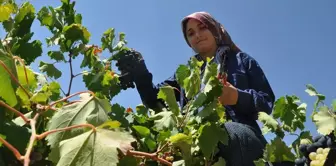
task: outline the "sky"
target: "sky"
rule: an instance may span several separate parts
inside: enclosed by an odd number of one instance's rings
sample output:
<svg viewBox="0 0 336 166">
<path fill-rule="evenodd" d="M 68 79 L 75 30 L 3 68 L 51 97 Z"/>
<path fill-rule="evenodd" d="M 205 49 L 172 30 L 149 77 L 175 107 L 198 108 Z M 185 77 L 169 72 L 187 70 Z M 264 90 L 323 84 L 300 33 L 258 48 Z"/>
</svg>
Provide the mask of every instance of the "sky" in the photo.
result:
<svg viewBox="0 0 336 166">
<path fill-rule="evenodd" d="M 172 0 L 168 1 L 146 0 L 124 0 L 120 1 L 102 0 L 93 1 L 81 0 L 76 3 L 76 10 L 83 15 L 83 25 L 87 27 L 91 34 L 91 44 L 99 44 L 102 33 L 109 28 L 115 28 L 117 32 L 124 32 L 129 46 L 141 52 L 145 60 L 147 67 L 154 77 L 153 83 L 158 83 L 171 76 L 179 64 L 185 64 L 193 53 L 183 38 L 180 22 L 184 16 L 197 11 L 207 11 L 223 24 L 236 44 L 244 51 L 256 59 L 261 66 L 267 77 L 277 98 L 286 95 L 296 95 L 308 104 L 308 111 L 306 127 L 312 130 L 315 135 L 317 130 L 309 117 L 315 98 L 309 96 L 305 91 L 305 84 L 312 84 L 316 89 L 327 97 L 327 104 L 336 97 L 336 91 L 335 87 L 336 77 L 333 66 L 336 61 L 336 40 L 336 1 L 332 0 L 317 1 L 313 0 L 288 0 L 276 1 L 260 0 L 256 1 L 244 0 L 213 0 L 209 1 L 193 0 Z M 122 91 L 112 102 L 119 103 L 125 107 L 134 107 L 142 102 L 135 88 Z M 44 41 L 44 37 L 50 37 L 50 32 L 36 21 L 31 30 L 35 32 L 34 38 Z M 37 10 L 46 5 L 57 6 L 61 4 L 58 0 L 50 1 L 30 0 Z M 72 93 L 85 90 L 81 77 L 74 79 Z M 58 81 L 66 90 L 68 83 L 69 73 L 63 72 L 63 77 Z M 76 61 L 74 72 L 78 74 L 80 61 Z M 63 71 L 68 71 L 68 66 L 58 65 L 57 67 Z M 286 138 L 286 143 L 290 142 L 295 138 L 290 136 Z M 49 49 L 44 43 L 44 57 Z M 39 58 L 33 68 L 37 69 L 38 62 L 45 59 Z M 271 139 L 272 135 L 266 135 L 267 139 Z M 0 38 L 4 32 L 0 30 Z M 108 56 L 106 53 L 100 56 Z"/>
</svg>

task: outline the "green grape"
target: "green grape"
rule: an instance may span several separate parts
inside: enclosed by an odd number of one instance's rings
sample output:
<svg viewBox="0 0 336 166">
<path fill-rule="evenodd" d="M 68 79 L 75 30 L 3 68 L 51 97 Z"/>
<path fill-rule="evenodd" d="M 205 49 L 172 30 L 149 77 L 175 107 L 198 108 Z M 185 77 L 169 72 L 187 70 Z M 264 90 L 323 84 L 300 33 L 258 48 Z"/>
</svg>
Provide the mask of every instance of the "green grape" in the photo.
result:
<svg viewBox="0 0 336 166">
<path fill-rule="evenodd" d="M 327 155 L 329 153 L 330 149 L 331 148 L 326 148 L 324 149 L 323 150 L 323 154 Z"/>
<path fill-rule="evenodd" d="M 310 162 L 310 166 L 323 166 L 325 162 L 327 157 L 330 150 L 330 148 L 319 148 L 315 151 L 317 152 L 312 152 L 309 154 L 309 158 L 313 161 Z"/>
<path fill-rule="evenodd" d="M 322 154 L 323 152 L 323 148 L 318 148 L 316 151 L 317 154 Z"/>
<path fill-rule="evenodd" d="M 312 152 L 309 154 L 309 158 L 312 160 L 315 160 L 317 155 L 316 152 Z"/>
</svg>

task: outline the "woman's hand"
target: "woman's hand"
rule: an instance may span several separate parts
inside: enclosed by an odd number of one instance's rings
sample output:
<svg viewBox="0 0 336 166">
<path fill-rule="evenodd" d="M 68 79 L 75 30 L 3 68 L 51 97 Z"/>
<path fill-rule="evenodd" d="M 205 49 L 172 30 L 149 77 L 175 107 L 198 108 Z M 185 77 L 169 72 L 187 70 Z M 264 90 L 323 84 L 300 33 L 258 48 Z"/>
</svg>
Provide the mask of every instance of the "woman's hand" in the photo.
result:
<svg viewBox="0 0 336 166">
<path fill-rule="evenodd" d="M 235 105 L 237 103 L 238 99 L 238 92 L 237 88 L 232 85 L 228 82 L 227 81 L 225 85 L 224 83 L 222 90 L 222 93 L 220 97 L 218 99 L 222 105 Z"/>
</svg>

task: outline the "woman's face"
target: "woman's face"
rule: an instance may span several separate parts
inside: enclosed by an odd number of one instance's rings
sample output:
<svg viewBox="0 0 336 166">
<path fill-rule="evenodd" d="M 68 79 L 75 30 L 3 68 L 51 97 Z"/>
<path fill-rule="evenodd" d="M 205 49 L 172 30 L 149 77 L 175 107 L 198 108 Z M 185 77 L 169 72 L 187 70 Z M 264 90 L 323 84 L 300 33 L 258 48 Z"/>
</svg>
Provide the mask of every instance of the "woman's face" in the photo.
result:
<svg viewBox="0 0 336 166">
<path fill-rule="evenodd" d="M 203 24 L 197 20 L 195 19 L 189 19 L 186 26 L 186 33 L 188 41 L 193 49 L 197 52 L 200 53 L 208 53 L 213 52 L 216 48 L 216 41 L 210 30 Z"/>
</svg>

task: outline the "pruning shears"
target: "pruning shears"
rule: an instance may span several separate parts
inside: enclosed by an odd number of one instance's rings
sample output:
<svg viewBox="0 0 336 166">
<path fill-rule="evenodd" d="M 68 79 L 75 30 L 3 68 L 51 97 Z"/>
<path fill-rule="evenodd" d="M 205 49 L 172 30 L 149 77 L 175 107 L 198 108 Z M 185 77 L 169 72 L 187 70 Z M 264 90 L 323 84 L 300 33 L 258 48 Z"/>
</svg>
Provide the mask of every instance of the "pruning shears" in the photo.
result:
<svg viewBox="0 0 336 166">
<path fill-rule="evenodd" d="M 223 85 L 226 85 L 227 83 L 227 74 L 225 69 L 225 65 L 226 57 L 228 49 L 219 49 L 217 52 L 216 58 L 217 56 L 218 58 L 218 71 L 217 78 L 221 81 Z"/>
</svg>

